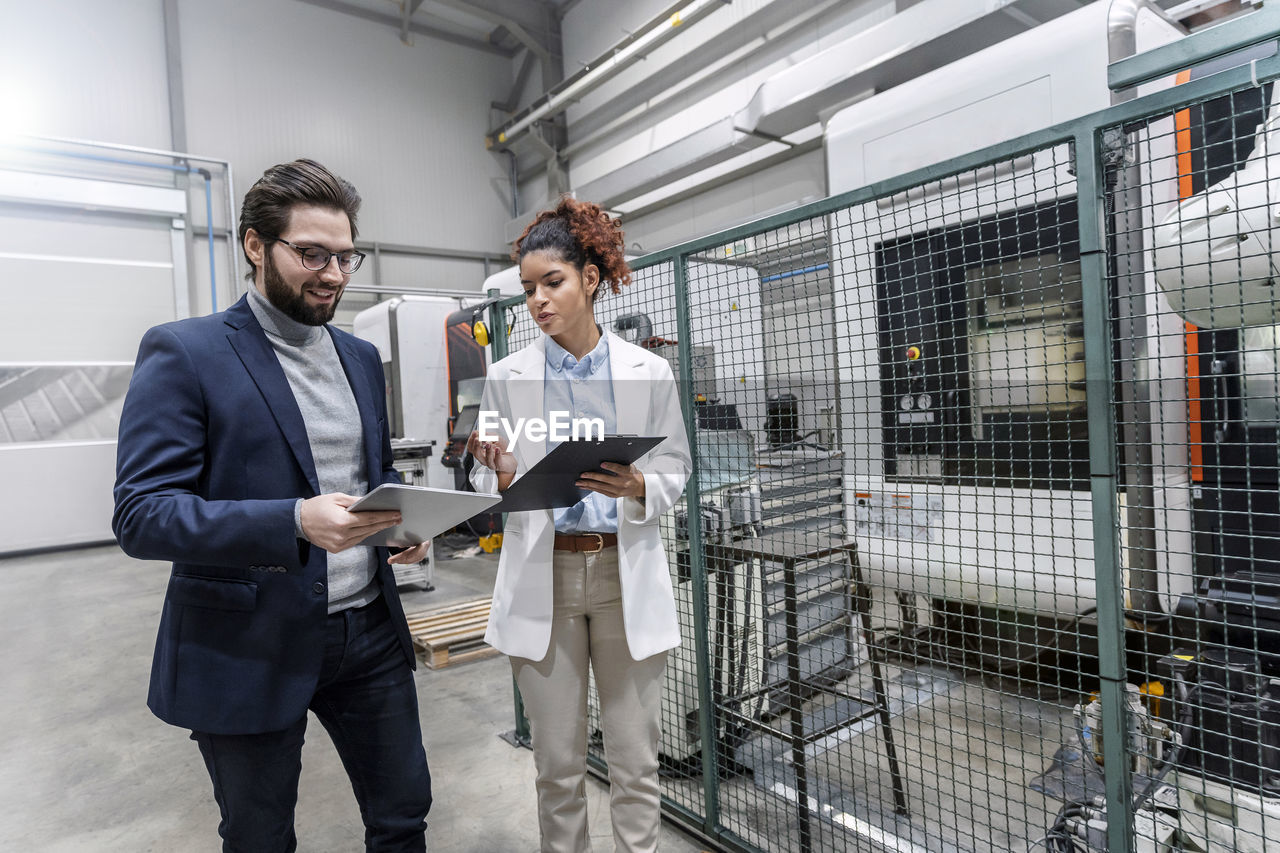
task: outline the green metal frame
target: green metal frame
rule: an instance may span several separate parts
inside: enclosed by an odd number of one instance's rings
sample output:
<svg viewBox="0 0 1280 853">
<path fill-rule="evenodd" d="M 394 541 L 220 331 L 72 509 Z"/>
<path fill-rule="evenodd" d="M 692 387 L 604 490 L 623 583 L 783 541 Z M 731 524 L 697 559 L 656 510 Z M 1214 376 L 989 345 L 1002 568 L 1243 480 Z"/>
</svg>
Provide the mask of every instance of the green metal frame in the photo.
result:
<svg viewBox="0 0 1280 853">
<path fill-rule="evenodd" d="M 1228 21 L 1158 48 L 1117 61 L 1108 67 L 1108 85 L 1113 91 L 1127 88 L 1271 39 L 1280 28 L 1280 7 L 1264 6 L 1251 14 Z"/>
<path fill-rule="evenodd" d="M 1111 129 L 1136 130 L 1149 119 L 1280 75 L 1280 54 L 1149 95 L 958 157 L 643 256 L 631 265 L 635 271 L 669 263 L 674 270 L 681 385 L 692 389 L 691 326 L 687 276 L 690 259 L 708 250 L 888 196 L 930 182 L 1057 145 L 1070 144 L 1075 151 L 1085 332 L 1090 468 L 1091 476 L 1105 766 L 1126 767 L 1124 600 L 1120 555 L 1117 469 L 1104 214 L 1105 174 L 1102 133 Z M 1280 7 L 1268 8 L 1111 66 L 1108 85 L 1120 90 L 1252 45 L 1280 38 Z M 664 797 L 665 812 L 697 835 L 736 853 L 761 850 L 721 825 L 714 740 L 714 708 L 709 700 L 699 702 L 699 723 L 704 757 L 702 778 L 706 814 L 698 814 Z M 696 674 L 700 697 L 712 696 L 707 633 L 707 568 L 700 524 L 689 524 L 690 549 L 694 602 Z M 1110 849 L 1116 853 L 1133 852 L 1133 790 L 1128 772 L 1105 774 Z M 513 296 L 491 306 L 494 358 L 506 355 L 505 310 L 523 305 L 523 296 Z M 694 442 L 694 468 L 685 493 L 692 518 L 700 501 L 699 468 Z M 517 732 L 529 732 L 516 691 Z M 691 406 L 684 406 L 686 427 L 692 435 L 695 428 Z M 590 763 L 596 773 L 607 775 L 605 764 L 594 757 Z"/>
<path fill-rule="evenodd" d="M 1076 137 L 1077 163 L 1082 165 L 1077 174 L 1077 189 L 1082 283 L 1087 405 L 1098 629 L 1100 692 L 1103 710 L 1104 766 L 1125 767 L 1125 696 L 1127 679 L 1123 636 L 1124 612 L 1123 581 L 1119 550 L 1119 521 L 1116 504 L 1117 468 L 1114 435 L 1114 392 L 1105 246 L 1104 186 L 1099 133 Z M 1106 773 L 1107 815 L 1123 815 L 1123 820 L 1108 819 L 1108 849 L 1120 853 L 1132 851 L 1131 779 L 1128 773 Z"/>
</svg>

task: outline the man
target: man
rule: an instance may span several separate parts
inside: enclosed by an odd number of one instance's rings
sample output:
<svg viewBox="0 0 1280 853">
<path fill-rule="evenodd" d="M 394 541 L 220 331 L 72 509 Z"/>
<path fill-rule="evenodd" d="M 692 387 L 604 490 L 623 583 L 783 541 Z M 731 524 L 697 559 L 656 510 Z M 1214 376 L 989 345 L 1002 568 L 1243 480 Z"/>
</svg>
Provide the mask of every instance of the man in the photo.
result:
<svg viewBox="0 0 1280 853">
<path fill-rule="evenodd" d="M 392 465 L 381 360 L 373 346 L 328 325 L 348 281 L 364 256 L 353 248 L 360 197 L 350 184 L 306 159 L 269 168 L 245 197 L 238 231 L 254 287 L 226 312 L 153 327 L 143 337 L 120 424 L 113 528 L 124 551 L 135 558 L 173 561 L 153 663 L 148 705 L 163 721 L 192 730 L 214 785 L 224 851 L 290 851 L 296 848 L 293 820 L 308 708 L 328 730 L 351 780 L 365 825 L 368 851 L 423 850 L 430 786 L 412 671 L 416 662 L 390 564 L 421 561 L 426 543 L 389 557 L 387 550 L 358 544 L 400 520 L 395 512 L 350 513 L 345 508 L 380 483 L 400 481 Z"/>
</svg>

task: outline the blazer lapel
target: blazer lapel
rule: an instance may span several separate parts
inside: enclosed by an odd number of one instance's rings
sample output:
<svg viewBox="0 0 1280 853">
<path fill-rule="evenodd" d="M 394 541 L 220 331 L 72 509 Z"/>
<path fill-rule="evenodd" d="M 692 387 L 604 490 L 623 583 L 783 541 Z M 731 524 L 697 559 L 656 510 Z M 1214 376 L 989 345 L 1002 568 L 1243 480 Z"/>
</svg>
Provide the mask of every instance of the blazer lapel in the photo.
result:
<svg viewBox="0 0 1280 853">
<path fill-rule="evenodd" d="M 371 490 L 382 482 L 381 433 L 377 427 L 376 416 L 378 409 L 369 383 L 362 373 L 360 356 L 354 340 L 346 336 L 339 336 L 326 326 L 331 336 L 354 396 L 361 422 L 368 489 Z"/>
<path fill-rule="evenodd" d="M 275 353 L 247 303 L 247 297 L 242 297 L 240 301 L 226 312 L 226 322 L 234 328 L 228 335 L 228 340 L 258 388 L 314 493 L 319 494 L 318 480 L 304 421 L 291 388 Z"/>
</svg>

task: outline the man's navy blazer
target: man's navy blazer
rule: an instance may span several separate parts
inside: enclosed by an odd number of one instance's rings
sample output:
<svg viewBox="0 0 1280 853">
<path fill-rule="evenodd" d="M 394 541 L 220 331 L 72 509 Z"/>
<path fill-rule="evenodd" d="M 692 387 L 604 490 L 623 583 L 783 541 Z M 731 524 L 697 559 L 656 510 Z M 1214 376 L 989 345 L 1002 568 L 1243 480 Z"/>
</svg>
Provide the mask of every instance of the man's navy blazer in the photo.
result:
<svg viewBox="0 0 1280 853">
<path fill-rule="evenodd" d="M 321 665 L 328 600 L 326 551 L 295 536 L 294 508 L 297 499 L 318 495 L 319 486 L 304 422 L 286 375 L 245 297 L 225 312 L 154 326 L 143 337 L 120 422 L 113 529 L 124 552 L 138 559 L 172 561 L 152 668 L 148 706 L 167 723 L 210 733 L 247 734 L 281 730 L 304 716 L 316 687 Z M 360 412 L 368 487 L 400 480 L 392 465 L 382 364 L 374 345 L 327 325 Z M 416 662 L 386 549 L 377 548 L 377 579 L 411 667 Z"/>
</svg>

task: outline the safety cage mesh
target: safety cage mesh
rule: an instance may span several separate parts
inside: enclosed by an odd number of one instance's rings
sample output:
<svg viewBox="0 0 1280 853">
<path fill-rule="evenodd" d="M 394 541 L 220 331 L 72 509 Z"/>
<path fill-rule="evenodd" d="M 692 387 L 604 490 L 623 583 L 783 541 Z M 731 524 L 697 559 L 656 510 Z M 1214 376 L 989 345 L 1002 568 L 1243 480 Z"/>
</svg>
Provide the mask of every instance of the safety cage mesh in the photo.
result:
<svg viewBox="0 0 1280 853">
<path fill-rule="evenodd" d="M 663 707 L 663 796 L 672 814 L 730 849 L 856 851 L 1104 850 L 1119 836 L 1131 851 L 1262 851 L 1280 835 L 1280 515 L 1277 452 L 1280 388 L 1272 231 L 1280 188 L 1280 137 L 1269 143 L 1272 86 L 1264 82 L 1115 126 L 1078 125 L 1029 150 L 1018 148 L 913 185 L 857 193 L 640 260 L 631 287 L 597 304 L 600 323 L 671 361 L 697 460 L 683 500 L 662 522 L 684 641 L 670 656 Z M 501 306 L 512 351 L 538 334 L 518 298 Z M 607 773 L 593 697 L 592 760 Z"/>
</svg>

